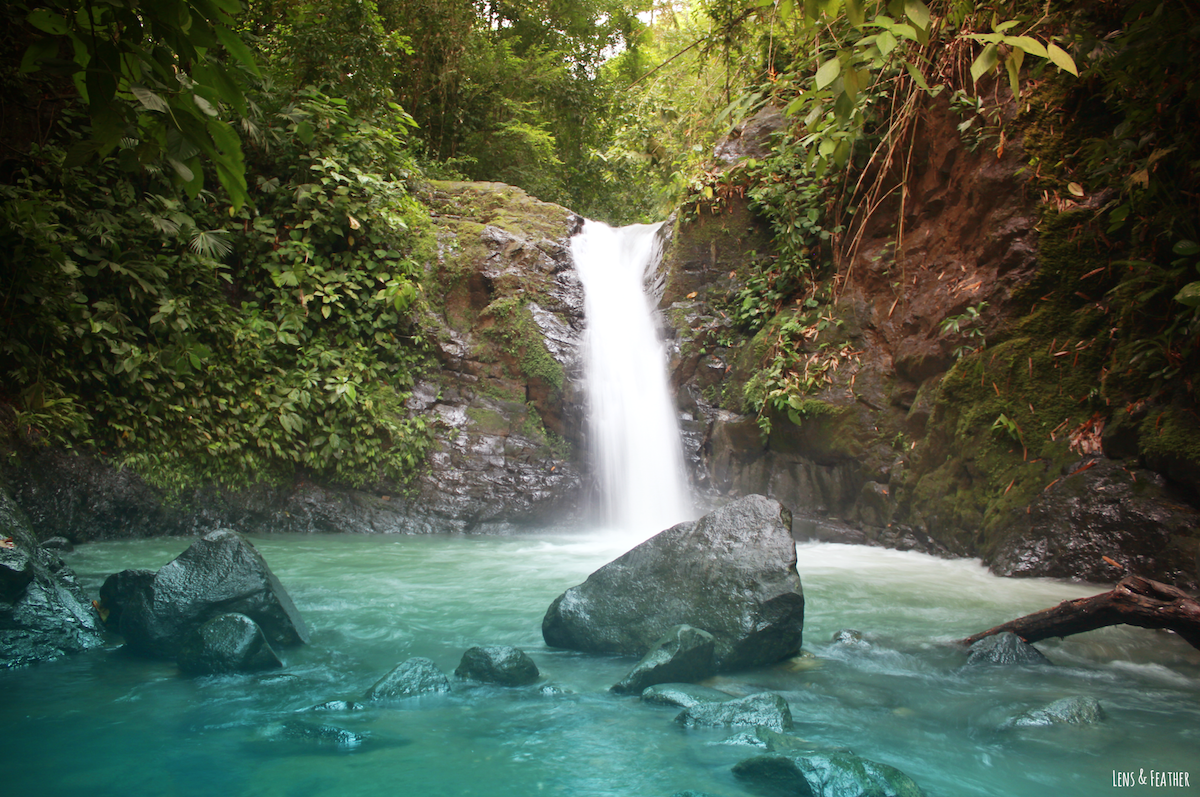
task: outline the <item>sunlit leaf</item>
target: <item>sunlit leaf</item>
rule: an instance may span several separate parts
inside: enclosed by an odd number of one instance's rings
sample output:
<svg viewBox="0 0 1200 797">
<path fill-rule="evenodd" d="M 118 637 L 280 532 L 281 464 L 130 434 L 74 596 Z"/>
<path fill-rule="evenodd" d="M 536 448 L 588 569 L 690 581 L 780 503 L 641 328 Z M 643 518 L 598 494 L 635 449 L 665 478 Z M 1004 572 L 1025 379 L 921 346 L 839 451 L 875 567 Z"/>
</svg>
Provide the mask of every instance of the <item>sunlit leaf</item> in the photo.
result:
<svg viewBox="0 0 1200 797">
<path fill-rule="evenodd" d="M 1191 307 L 1200 307 L 1200 281 L 1187 284 L 1174 297 L 1176 301 Z"/>
<path fill-rule="evenodd" d="M 818 70 L 815 77 L 816 87 L 819 90 L 825 88 L 834 82 L 841 73 L 841 63 L 839 59 L 833 58 L 823 64 Z"/>
<path fill-rule="evenodd" d="M 988 44 L 972 64 L 970 70 L 973 81 L 977 82 L 985 74 L 993 69 L 999 62 L 999 52 L 996 44 Z"/>
<path fill-rule="evenodd" d="M 1004 42 L 1014 47 L 1018 48 L 1031 55 L 1043 58 L 1048 58 L 1047 49 L 1041 42 L 1028 36 L 1017 36 L 1015 37 L 1005 37 Z"/>
<path fill-rule="evenodd" d="M 1051 42 L 1046 46 L 1047 56 L 1057 66 L 1073 75 L 1078 76 L 1078 69 L 1073 59 L 1068 53 L 1055 43 Z"/>
<path fill-rule="evenodd" d="M 905 0 L 905 14 L 914 26 L 921 30 L 928 31 L 931 20 L 931 16 L 929 8 L 920 0 Z"/>
</svg>

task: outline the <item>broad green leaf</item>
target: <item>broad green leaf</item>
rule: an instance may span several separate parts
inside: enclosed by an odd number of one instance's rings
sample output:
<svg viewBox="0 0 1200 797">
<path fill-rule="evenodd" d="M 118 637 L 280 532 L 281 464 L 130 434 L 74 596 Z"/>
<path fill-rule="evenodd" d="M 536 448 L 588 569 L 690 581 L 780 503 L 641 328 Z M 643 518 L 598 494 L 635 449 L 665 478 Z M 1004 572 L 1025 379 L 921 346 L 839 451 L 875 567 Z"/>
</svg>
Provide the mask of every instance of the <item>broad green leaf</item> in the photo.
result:
<svg viewBox="0 0 1200 797">
<path fill-rule="evenodd" d="M 843 73 L 843 87 L 846 94 L 853 100 L 857 95 L 860 89 L 857 70 L 850 68 Z"/>
<path fill-rule="evenodd" d="M 1194 241 L 1184 239 L 1179 241 L 1174 245 L 1172 250 L 1174 254 L 1186 257 L 1200 254 L 1200 244 Z"/>
<path fill-rule="evenodd" d="M 861 28 L 865 21 L 865 13 L 863 4 L 863 0 L 845 0 L 845 7 L 847 17 L 853 26 Z"/>
<path fill-rule="evenodd" d="M 931 16 L 929 8 L 920 0 L 905 0 L 905 14 L 915 27 L 928 32 L 931 20 Z"/>
<path fill-rule="evenodd" d="M 898 42 L 895 37 L 891 32 L 884 30 L 879 33 L 876 40 L 876 43 L 881 53 L 886 56 L 896 47 Z"/>
<path fill-rule="evenodd" d="M 1040 42 L 1028 36 L 1021 36 L 1011 37 L 1005 36 L 1004 42 L 1029 54 L 1046 59 L 1048 56 L 1046 47 Z"/>
<path fill-rule="evenodd" d="M 842 122 L 848 121 L 853 113 L 855 105 L 854 100 L 847 92 L 841 92 L 835 101 L 834 108 L 835 117 Z"/>
<path fill-rule="evenodd" d="M 191 182 L 196 178 L 191 168 L 179 160 L 173 157 L 167 158 L 169 164 L 186 184 Z"/>
<path fill-rule="evenodd" d="M 1014 97 L 1020 97 L 1019 71 L 1025 54 L 1021 49 L 1012 49 L 1004 63 L 1010 82 L 1010 87 Z"/>
<path fill-rule="evenodd" d="M 153 91 L 142 85 L 134 85 L 130 87 L 130 91 L 142 106 L 148 110 L 159 112 L 166 112 L 169 106 L 163 98 Z"/>
<path fill-rule="evenodd" d="M 993 69 L 999 62 L 999 54 L 996 44 L 988 44 L 972 64 L 970 70 L 973 81 L 976 82 L 985 74 Z"/>
<path fill-rule="evenodd" d="M 193 94 L 193 100 L 203 113 L 211 117 L 216 117 L 218 113 L 217 109 L 206 99 L 199 94 Z"/>
<path fill-rule="evenodd" d="M 56 58 L 60 40 L 50 37 L 46 37 L 34 42 L 25 52 L 20 65 L 19 71 L 24 74 L 41 70 L 44 61 Z"/>
<path fill-rule="evenodd" d="M 823 64 L 818 70 L 816 74 L 816 88 L 819 90 L 825 88 L 834 82 L 841 73 L 841 63 L 839 59 L 833 58 Z"/>
<path fill-rule="evenodd" d="M 1019 24 L 1019 20 L 1010 20 L 994 26 L 994 30 L 998 33 L 1003 33 Z"/>
<path fill-rule="evenodd" d="M 236 32 L 224 26 L 216 26 L 215 30 L 217 37 L 228 52 L 237 60 L 245 66 L 256 76 L 261 75 L 253 54 Z"/>
<path fill-rule="evenodd" d="M 827 16 L 832 18 L 838 16 L 841 10 L 842 4 L 842 0 L 818 0 L 819 5 L 823 13 Z"/>
<path fill-rule="evenodd" d="M 833 161 L 838 168 L 844 168 L 848 162 L 851 151 L 851 146 L 849 140 L 843 139 L 838 144 L 833 154 Z"/>
<path fill-rule="evenodd" d="M 929 92 L 930 89 L 926 80 L 920 70 L 913 64 L 907 61 L 903 61 L 907 70 L 914 81 L 922 90 Z"/>
<path fill-rule="evenodd" d="M 1068 72 L 1074 76 L 1078 76 L 1078 70 L 1074 61 L 1068 53 L 1056 44 L 1052 42 L 1046 46 L 1048 58 L 1061 69 Z"/>
<path fill-rule="evenodd" d="M 1187 284 L 1175 295 L 1175 300 L 1190 307 L 1200 307 L 1200 281 Z"/>
<path fill-rule="evenodd" d="M 794 0 L 780 0 L 778 7 L 778 15 L 780 20 L 788 22 L 794 14 Z"/>
<path fill-rule="evenodd" d="M 26 19 L 35 28 L 54 35 L 66 35 L 69 31 L 68 23 L 62 16 L 44 8 L 39 8 L 30 12 Z"/>
</svg>

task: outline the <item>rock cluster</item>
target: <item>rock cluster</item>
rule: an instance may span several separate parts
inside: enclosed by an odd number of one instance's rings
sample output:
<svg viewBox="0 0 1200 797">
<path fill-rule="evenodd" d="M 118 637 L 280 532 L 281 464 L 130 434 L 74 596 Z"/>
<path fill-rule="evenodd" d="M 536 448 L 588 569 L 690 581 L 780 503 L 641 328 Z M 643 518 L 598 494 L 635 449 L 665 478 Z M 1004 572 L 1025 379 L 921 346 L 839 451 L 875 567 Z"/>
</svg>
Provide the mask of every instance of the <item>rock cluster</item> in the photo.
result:
<svg viewBox="0 0 1200 797">
<path fill-rule="evenodd" d="M 121 634 L 130 650 L 143 655 L 162 658 L 176 658 L 188 637 L 212 618 L 233 613 L 243 615 L 258 626 L 269 645 L 284 647 L 308 642 L 308 629 L 287 593 L 254 546 L 240 534 L 229 529 L 207 533 L 175 559 L 155 572 L 140 570 L 123 571 L 109 577 L 101 589 L 101 609 L 108 611 L 108 626 Z M 232 624 L 221 624 L 222 629 L 232 628 Z"/>
<path fill-rule="evenodd" d="M 103 643 L 103 630 L 99 618 L 70 570 L 54 552 L 38 545 L 26 517 L 4 490 L 0 489 L 0 553 L 0 669 L 27 665 L 95 647 Z"/>
</svg>

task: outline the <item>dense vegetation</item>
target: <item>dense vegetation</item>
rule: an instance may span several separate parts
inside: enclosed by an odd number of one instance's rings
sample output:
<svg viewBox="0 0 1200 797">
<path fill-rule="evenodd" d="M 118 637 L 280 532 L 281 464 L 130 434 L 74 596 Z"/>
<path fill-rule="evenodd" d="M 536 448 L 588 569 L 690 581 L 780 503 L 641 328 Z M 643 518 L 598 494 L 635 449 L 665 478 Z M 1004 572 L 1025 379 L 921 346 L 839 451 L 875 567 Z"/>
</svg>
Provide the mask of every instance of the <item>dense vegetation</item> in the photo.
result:
<svg viewBox="0 0 1200 797">
<path fill-rule="evenodd" d="M 52 443 L 100 451 L 173 485 L 203 478 L 235 483 L 305 470 L 342 481 L 401 480 L 419 465 L 430 440 L 424 422 L 400 410 L 424 359 L 422 262 L 428 255 L 426 211 L 415 198 L 423 178 L 444 176 L 506 181 L 590 216 L 620 222 L 660 218 L 682 201 L 691 213 L 712 213 L 742 194 L 773 231 L 776 257 L 761 260 L 730 300 L 728 312 L 746 335 L 772 324 L 778 340 L 747 396 L 754 411 L 796 414 L 846 350 L 824 333 L 863 220 L 906 178 L 906 146 L 922 109 L 941 102 L 959 111 L 965 144 L 1002 148 L 1007 137 L 1030 133 L 1037 187 L 1049 196 L 1082 192 L 1105 199 L 1054 223 L 1092 247 L 1076 269 L 1044 275 L 1036 290 L 1077 311 L 1080 279 L 1101 267 L 1108 322 L 1112 398 L 1127 401 L 1174 392 L 1194 407 L 1200 330 L 1197 85 L 1188 43 L 1197 39 L 1197 16 L 1184 0 L 1029 3 L 992 0 L 724 0 L 646 5 L 600 0 L 515 4 L 410 0 L 164 0 L 160 2 L 47 0 L 8 5 L 0 47 L 0 132 L 9 143 L 0 160 L 0 300 L 3 304 L 0 407 L 12 447 Z M 770 157 L 726 170 L 705 167 L 715 136 L 768 104 L 783 109 L 787 121 Z M 1026 103 L 1023 121 L 1003 123 L 976 87 L 1000 82 Z"/>
</svg>

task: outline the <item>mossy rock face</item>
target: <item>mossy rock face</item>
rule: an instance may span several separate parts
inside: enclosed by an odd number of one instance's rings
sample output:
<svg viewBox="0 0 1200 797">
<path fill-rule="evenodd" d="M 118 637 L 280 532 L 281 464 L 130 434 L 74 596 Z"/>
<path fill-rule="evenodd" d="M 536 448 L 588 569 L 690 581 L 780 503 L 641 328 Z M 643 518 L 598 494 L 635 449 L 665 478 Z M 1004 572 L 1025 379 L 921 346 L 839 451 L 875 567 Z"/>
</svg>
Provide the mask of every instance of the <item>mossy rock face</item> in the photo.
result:
<svg viewBox="0 0 1200 797">
<path fill-rule="evenodd" d="M 1192 590 L 1200 583 L 1200 512 L 1188 505 L 1164 477 L 1149 470 L 1130 468 L 1102 457 L 1078 462 L 1030 503 L 1027 511 L 1014 513 L 996 531 L 995 542 L 984 551 L 985 560 L 1000 575 L 1041 576 L 1082 579 L 1103 583 L 1120 578 L 1122 571 L 1105 560 L 1115 560 L 1124 570 Z"/>
<path fill-rule="evenodd" d="M 425 375 L 395 412 L 419 417 L 433 430 L 434 442 L 424 471 L 408 486 L 378 482 L 357 490 L 300 477 L 238 491 L 203 487 L 170 503 L 159 490 L 98 459 L 53 450 L 33 457 L 14 474 L 13 494 L 44 533 L 79 540 L 185 534 L 197 527 L 236 525 L 252 532 L 427 532 L 508 530 L 514 526 L 562 522 L 582 504 L 583 479 L 579 461 L 584 417 L 576 343 L 582 329 L 583 295 L 570 255 L 569 241 L 583 221 L 565 208 L 535 200 L 520 190 L 500 183 L 427 183 L 416 191 L 433 212 L 417 251 L 424 258 L 422 326 L 432 354 Z"/>
</svg>

